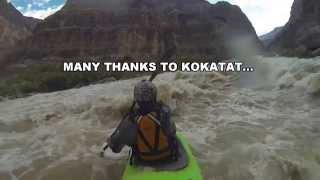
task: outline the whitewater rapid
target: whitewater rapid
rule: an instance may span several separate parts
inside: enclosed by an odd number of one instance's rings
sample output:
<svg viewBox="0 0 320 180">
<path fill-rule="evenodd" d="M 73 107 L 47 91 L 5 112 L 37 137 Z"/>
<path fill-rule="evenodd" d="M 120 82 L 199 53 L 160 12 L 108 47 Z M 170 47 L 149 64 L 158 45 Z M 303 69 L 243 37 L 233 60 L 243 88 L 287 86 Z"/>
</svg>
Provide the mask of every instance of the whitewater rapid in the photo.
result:
<svg viewBox="0 0 320 180">
<path fill-rule="evenodd" d="M 258 57 L 250 61 L 246 62 L 255 67 L 256 71 L 252 73 L 238 73 L 224 75 L 216 73 L 167 73 L 159 75 L 154 82 L 159 89 L 159 97 L 173 109 L 173 117 L 179 130 L 187 136 L 201 165 L 205 180 L 320 180 L 320 58 L 310 59 L 284 58 L 266 58 Z M 34 95 L 30 97 L 0 102 L 0 180 L 68 180 L 72 179 L 91 180 L 121 179 L 122 172 L 127 159 L 128 149 L 124 150 L 121 154 L 106 153 L 106 158 L 102 159 L 98 156 L 101 144 L 114 129 L 124 113 L 129 109 L 132 101 L 132 92 L 134 84 L 142 78 L 112 82 L 52 93 Z"/>
</svg>

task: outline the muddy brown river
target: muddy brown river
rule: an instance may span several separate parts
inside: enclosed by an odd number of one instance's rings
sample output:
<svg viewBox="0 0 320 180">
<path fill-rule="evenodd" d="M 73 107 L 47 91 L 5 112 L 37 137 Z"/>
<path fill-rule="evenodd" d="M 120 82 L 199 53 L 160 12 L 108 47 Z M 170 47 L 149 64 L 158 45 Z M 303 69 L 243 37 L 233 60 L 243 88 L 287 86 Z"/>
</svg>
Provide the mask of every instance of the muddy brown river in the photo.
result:
<svg viewBox="0 0 320 180">
<path fill-rule="evenodd" d="M 179 130 L 185 134 L 188 139 L 201 166 L 204 179 L 209 180 L 320 180 L 320 58 L 311 59 L 283 58 L 265 58 L 257 57 L 252 65 L 257 69 L 252 73 L 232 73 L 225 75 L 214 73 L 167 73 L 159 75 L 154 82 L 159 89 L 159 97 L 173 109 L 173 117 Z M 128 149 L 119 154 L 114 154 L 107 150 L 105 159 L 101 159 L 98 155 L 102 143 L 108 134 L 112 132 L 123 115 L 131 105 L 133 85 L 141 78 L 88 86 L 81 88 L 45 94 L 38 94 L 24 98 L 12 100 L 5 100 L 0 102 L 0 180 L 104 180 L 108 179 L 113 180 L 121 179 L 122 173 L 127 159 Z"/>
</svg>

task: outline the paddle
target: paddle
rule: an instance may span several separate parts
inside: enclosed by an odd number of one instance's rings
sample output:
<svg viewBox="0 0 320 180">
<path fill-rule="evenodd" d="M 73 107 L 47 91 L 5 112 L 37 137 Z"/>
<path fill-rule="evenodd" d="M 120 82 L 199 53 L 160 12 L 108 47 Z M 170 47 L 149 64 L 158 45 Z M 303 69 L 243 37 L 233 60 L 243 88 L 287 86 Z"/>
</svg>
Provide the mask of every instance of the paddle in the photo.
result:
<svg viewBox="0 0 320 180">
<path fill-rule="evenodd" d="M 172 57 L 176 49 L 175 47 L 172 48 L 167 50 L 164 54 L 159 60 L 161 61 L 162 60 L 167 60 Z M 161 71 L 159 67 L 152 73 L 152 74 L 148 80 L 152 82 Z M 103 159 L 105 151 L 109 148 L 109 146 L 107 142 L 105 142 L 102 147 L 100 153 L 100 155 Z M 122 120 L 126 119 L 129 115 L 131 111 L 132 113 L 134 106 L 135 108 L 136 103 L 134 100 L 133 102 L 128 113 L 126 114 Z"/>
</svg>

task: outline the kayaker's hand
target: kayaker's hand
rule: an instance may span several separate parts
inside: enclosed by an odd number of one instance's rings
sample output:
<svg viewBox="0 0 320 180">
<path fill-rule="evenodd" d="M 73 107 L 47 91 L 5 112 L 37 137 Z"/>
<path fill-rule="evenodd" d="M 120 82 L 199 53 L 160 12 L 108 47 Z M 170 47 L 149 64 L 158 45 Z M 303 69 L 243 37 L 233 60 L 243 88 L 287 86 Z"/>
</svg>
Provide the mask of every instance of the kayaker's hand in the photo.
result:
<svg viewBox="0 0 320 180">
<path fill-rule="evenodd" d="M 100 153 L 100 157 L 103 158 L 104 158 L 104 151 L 101 151 Z"/>
<path fill-rule="evenodd" d="M 109 146 L 107 142 L 105 142 L 102 147 L 100 153 L 100 157 L 103 158 L 104 156 L 105 151 L 107 150 Z"/>
</svg>

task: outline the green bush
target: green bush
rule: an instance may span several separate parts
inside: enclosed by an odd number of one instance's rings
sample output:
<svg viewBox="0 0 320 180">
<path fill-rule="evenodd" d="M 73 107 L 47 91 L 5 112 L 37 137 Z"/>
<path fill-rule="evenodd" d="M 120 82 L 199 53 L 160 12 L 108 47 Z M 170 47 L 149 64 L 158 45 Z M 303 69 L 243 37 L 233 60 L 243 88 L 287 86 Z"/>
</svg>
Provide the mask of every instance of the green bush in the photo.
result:
<svg viewBox="0 0 320 180">
<path fill-rule="evenodd" d="M 111 75 L 104 72 L 91 72 L 83 73 L 79 72 L 75 73 L 65 72 L 62 71 L 62 67 L 58 65 L 33 65 L 24 70 L 20 71 L 13 77 L 4 81 L 0 81 L 0 96 L 13 98 L 26 96 L 31 93 L 44 92 L 49 92 L 61 90 L 81 86 L 87 85 L 91 83 L 102 79 L 107 77 Z"/>
<path fill-rule="evenodd" d="M 132 78 L 140 75 L 143 73 L 122 73 L 116 72 L 112 73 L 108 72 L 63 72 L 63 68 L 62 65 L 52 64 L 42 64 L 38 65 L 32 65 L 25 69 L 18 71 L 16 75 L 5 81 L 0 82 L 0 96 L 12 98 L 21 97 L 34 93 L 52 92 L 77 87 L 85 86 L 98 81 L 105 79 L 109 77 L 114 77 L 115 80 Z"/>
</svg>

